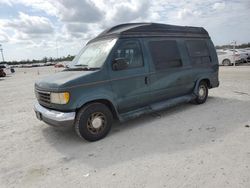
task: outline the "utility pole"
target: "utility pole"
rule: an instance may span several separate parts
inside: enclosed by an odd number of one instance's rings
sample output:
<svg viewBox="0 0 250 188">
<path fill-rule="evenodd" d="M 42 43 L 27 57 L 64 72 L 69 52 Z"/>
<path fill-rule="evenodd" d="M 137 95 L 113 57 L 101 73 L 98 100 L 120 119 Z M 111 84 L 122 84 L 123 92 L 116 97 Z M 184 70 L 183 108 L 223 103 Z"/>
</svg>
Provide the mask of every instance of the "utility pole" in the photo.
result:
<svg viewBox="0 0 250 188">
<path fill-rule="evenodd" d="M 233 56 L 234 66 L 236 66 L 235 53 L 235 51 L 236 41 L 233 41 Z"/>
<path fill-rule="evenodd" d="M 56 38 L 56 48 L 57 58 L 58 60 L 58 40 Z"/>
<path fill-rule="evenodd" d="M 0 50 L 2 57 L 2 61 L 4 62 L 5 61 L 4 58 L 2 45 L 0 43 Z"/>
</svg>

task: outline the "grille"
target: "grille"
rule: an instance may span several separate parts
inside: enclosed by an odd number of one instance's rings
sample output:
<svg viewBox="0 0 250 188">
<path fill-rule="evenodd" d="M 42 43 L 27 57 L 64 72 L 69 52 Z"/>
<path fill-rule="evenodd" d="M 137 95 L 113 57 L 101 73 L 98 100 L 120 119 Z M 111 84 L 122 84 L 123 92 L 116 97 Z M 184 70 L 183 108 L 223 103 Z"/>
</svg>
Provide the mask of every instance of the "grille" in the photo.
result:
<svg viewBox="0 0 250 188">
<path fill-rule="evenodd" d="M 40 91 L 36 90 L 36 96 L 40 104 L 41 103 L 43 105 L 49 106 L 51 104 L 50 99 L 50 92 Z"/>
</svg>

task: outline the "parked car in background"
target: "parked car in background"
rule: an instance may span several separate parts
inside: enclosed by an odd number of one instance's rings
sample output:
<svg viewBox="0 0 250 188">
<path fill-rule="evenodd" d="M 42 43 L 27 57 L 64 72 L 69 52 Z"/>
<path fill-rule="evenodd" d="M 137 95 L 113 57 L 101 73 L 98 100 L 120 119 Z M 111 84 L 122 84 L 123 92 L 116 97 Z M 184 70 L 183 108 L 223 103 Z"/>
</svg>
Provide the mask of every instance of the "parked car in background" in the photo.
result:
<svg viewBox="0 0 250 188">
<path fill-rule="evenodd" d="M 245 50 L 248 54 L 249 56 L 250 54 L 250 48 L 246 48 L 242 49 Z"/>
<path fill-rule="evenodd" d="M 250 59 L 250 48 L 247 48 L 243 49 L 237 49 L 243 53 L 245 53 L 247 56 L 247 60 L 249 63 Z"/>
<path fill-rule="evenodd" d="M 2 68 L 0 68 L 0 77 L 5 77 L 6 75 L 6 74 Z"/>
<path fill-rule="evenodd" d="M 7 75 L 15 72 L 14 68 L 13 68 L 10 66 L 6 64 L 1 64 L 0 66 L 1 70 L 2 68 L 3 70 Z"/>
<path fill-rule="evenodd" d="M 234 52 L 240 55 L 240 56 L 242 63 L 246 63 L 247 62 L 248 54 L 246 51 L 239 49 L 237 49 L 233 50 L 235 49 L 230 49 L 230 51 Z"/>
<path fill-rule="evenodd" d="M 53 62 L 47 62 L 43 64 L 45 65 L 43 66 L 52 66 L 56 64 Z"/>
<path fill-rule="evenodd" d="M 240 54 L 236 53 L 235 52 L 235 57 L 233 57 L 234 55 L 233 51 L 227 50 L 217 50 L 218 59 L 219 63 L 219 65 L 228 66 L 233 65 L 234 63 L 234 59 L 237 64 L 241 63 L 241 59 Z"/>
<path fill-rule="evenodd" d="M 68 67 L 68 63 L 69 65 L 70 61 L 62 61 L 64 62 L 59 62 L 54 65 L 55 68 L 64 68 Z"/>
<path fill-rule="evenodd" d="M 61 68 L 65 67 L 64 64 L 63 65 L 60 61 L 59 63 L 57 63 L 53 66 L 56 68 Z"/>
</svg>

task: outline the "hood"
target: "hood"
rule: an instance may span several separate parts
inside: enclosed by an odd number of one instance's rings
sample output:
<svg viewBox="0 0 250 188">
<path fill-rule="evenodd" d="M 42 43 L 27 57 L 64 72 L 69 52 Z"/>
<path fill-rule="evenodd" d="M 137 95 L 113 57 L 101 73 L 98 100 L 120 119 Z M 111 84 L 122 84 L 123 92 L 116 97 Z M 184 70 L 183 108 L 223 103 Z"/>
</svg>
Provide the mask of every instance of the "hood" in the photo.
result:
<svg viewBox="0 0 250 188">
<path fill-rule="evenodd" d="M 76 82 L 83 77 L 87 77 L 88 75 L 92 74 L 97 71 L 62 71 L 46 77 L 40 79 L 35 82 L 35 88 L 42 90 L 49 91 L 56 91 L 60 89 L 62 89 L 70 85 L 71 87 L 75 80 Z"/>
</svg>

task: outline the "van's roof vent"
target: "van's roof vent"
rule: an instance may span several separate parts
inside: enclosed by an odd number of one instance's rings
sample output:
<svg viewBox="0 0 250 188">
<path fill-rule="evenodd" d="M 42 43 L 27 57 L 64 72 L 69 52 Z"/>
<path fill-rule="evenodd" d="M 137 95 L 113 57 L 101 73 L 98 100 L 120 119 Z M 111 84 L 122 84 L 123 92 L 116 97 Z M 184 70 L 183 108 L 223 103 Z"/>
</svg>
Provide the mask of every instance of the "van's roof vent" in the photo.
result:
<svg viewBox="0 0 250 188">
<path fill-rule="evenodd" d="M 101 38 L 118 37 L 138 37 L 157 36 L 166 36 L 187 37 L 196 37 L 209 38 L 208 32 L 203 28 L 202 27 L 180 26 L 163 24 L 155 23 L 124 23 L 126 24 L 121 24 L 108 29 L 104 31 L 100 34 L 94 39 L 92 40 L 97 40 Z"/>
</svg>

